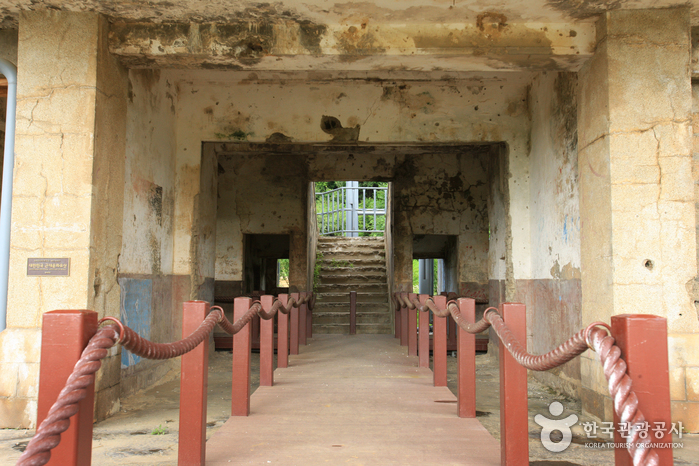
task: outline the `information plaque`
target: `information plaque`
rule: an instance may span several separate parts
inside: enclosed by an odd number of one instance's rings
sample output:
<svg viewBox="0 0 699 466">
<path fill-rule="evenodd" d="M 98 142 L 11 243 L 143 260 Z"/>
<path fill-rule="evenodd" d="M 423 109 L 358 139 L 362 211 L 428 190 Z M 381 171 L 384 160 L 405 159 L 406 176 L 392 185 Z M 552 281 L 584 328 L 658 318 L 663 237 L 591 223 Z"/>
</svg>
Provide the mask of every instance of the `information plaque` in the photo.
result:
<svg viewBox="0 0 699 466">
<path fill-rule="evenodd" d="M 70 258 L 28 258 L 27 263 L 27 276 L 69 276 L 70 272 Z"/>
</svg>

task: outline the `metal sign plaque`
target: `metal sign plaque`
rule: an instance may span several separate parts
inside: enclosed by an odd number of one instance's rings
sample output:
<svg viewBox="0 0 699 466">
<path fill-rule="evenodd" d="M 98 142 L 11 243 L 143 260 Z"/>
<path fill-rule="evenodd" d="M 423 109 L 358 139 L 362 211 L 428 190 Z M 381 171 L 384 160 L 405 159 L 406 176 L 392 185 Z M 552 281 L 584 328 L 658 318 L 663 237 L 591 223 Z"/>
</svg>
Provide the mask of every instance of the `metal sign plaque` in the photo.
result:
<svg viewBox="0 0 699 466">
<path fill-rule="evenodd" d="M 70 272 L 70 258 L 28 258 L 27 263 L 27 276 L 69 276 Z"/>
</svg>

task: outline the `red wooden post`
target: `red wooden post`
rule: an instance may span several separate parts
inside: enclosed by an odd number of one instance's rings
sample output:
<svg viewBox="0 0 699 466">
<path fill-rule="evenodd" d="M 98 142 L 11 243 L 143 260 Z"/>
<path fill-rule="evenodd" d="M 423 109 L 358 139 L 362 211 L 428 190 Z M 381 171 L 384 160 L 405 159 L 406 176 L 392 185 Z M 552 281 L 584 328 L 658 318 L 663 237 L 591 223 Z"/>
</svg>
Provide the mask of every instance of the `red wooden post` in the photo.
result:
<svg viewBox="0 0 699 466">
<path fill-rule="evenodd" d="M 419 367 L 428 368 L 430 367 L 429 361 L 430 353 L 430 335 L 429 320 L 430 310 L 419 313 L 419 340 L 418 345 Z M 419 297 L 420 304 L 424 305 L 429 297 L 427 294 L 421 294 Z"/>
<path fill-rule="evenodd" d="M 417 345 L 417 315 L 419 311 L 416 309 L 412 310 L 408 309 L 408 354 L 412 356 L 417 356 L 418 352 Z M 411 301 L 417 299 L 417 294 L 411 293 L 408 296 Z"/>
<path fill-rule="evenodd" d="M 458 327 L 457 332 L 457 413 L 459 417 L 466 418 L 472 418 L 476 417 L 476 378 L 475 345 L 476 336 Z M 475 323 L 475 300 L 470 298 L 458 298 L 458 306 L 461 314 L 467 323 Z M 452 319 L 452 325 L 457 326 Z"/>
<path fill-rule="evenodd" d="M 299 308 L 293 306 L 290 312 L 290 355 L 299 355 Z M 292 293 L 290 296 L 298 303 L 299 297 L 299 293 Z"/>
<path fill-rule="evenodd" d="M 670 429 L 672 425 L 669 381 L 667 335 L 667 322 L 665 318 L 652 315 L 635 315 L 625 314 L 611 317 L 612 333 L 627 365 L 627 373 L 633 382 L 632 386 L 639 400 L 639 407 L 650 426 L 648 433 L 652 443 L 668 444 L 669 448 L 657 448 L 653 450 L 658 454 L 661 465 L 673 465 L 672 435 Z M 615 466 L 633 465 L 627 450 L 618 448 L 615 452 Z M 624 443 L 631 440 L 620 437 L 619 426 L 620 418 L 614 412 L 614 443 Z M 660 424 L 655 423 L 664 423 L 665 428 L 662 438 L 658 438 L 649 430 Z"/>
<path fill-rule="evenodd" d="M 350 291 L 350 312 L 349 335 L 356 335 L 356 313 L 357 291 Z"/>
<path fill-rule="evenodd" d="M 514 466 L 529 466 L 527 376 L 527 370 L 512 357 L 501 340 L 499 346 L 500 378 L 500 415 L 501 437 L 501 465 Z M 500 307 L 500 312 L 505 322 L 511 330 L 513 337 L 517 339 L 525 350 L 526 348 L 526 310 L 524 304 L 514 303 L 503 303 Z"/>
<path fill-rule="evenodd" d="M 37 417 L 37 427 L 45 419 L 51 407 L 58 397 L 80 356 L 97 329 L 97 313 L 87 310 L 58 310 L 48 312 L 43 315 L 42 340 Z M 61 434 L 61 442 L 51 453 L 50 465 L 90 466 L 91 462 L 92 436 L 94 401 L 94 382 L 87 389 L 87 397 L 78 403 L 78 412 L 70 418 L 70 425 L 67 431 Z"/>
<path fill-rule="evenodd" d="M 205 465 L 206 439 L 207 405 L 209 338 L 205 338 L 203 342 L 194 349 L 181 357 L 180 404 L 178 454 L 178 465 L 189 466 L 201 466 Z M 188 301 L 183 303 L 183 314 L 182 335 L 184 339 L 197 329 L 208 314 L 210 309 L 209 303 L 204 301 Z"/>
<path fill-rule="evenodd" d="M 256 314 L 251 321 L 252 346 L 259 349 L 260 341 L 260 317 Z M 252 299 L 255 300 L 259 300 L 260 296 L 257 296 Z"/>
<path fill-rule="evenodd" d="M 305 303 L 299 307 L 299 345 L 307 345 L 307 337 L 306 333 L 307 323 L 307 304 Z M 306 292 L 301 292 L 299 295 L 300 298 L 304 298 L 307 294 Z"/>
<path fill-rule="evenodd" d="M 446 317 L 440 317 L 433 315 L 433 360 L 434 386 L 447 386 L 447 321 Z M 432 298 L 438 309 L 446 309 L 446 297 L 442 296 L 436 296 Z"/>
<path fill-rule="evenodd" d="M 457 333 L 456 324 L 452 316 L 448 314 L 447 318 L 448 322 L 448 329 L 447 348 L 456 348 L 457 344 Z"/>
<path fill-rule="evenodd" d="M 306 334 L 307 338 L 312 338 L 313 333 L 312 330 L 313 315 L 313 311 L 310 306 L 309 304 L 307 307 L 307 316 L 306 325 L 307 323 Z M 308 292 L 307 295 L 312 296 L 312 292 Z"/>
<path fill-rule="evenodd" d="M 270 320 L 261 319 L 260 326 L 260 386 L 273 386 L 274 338 L 274 324 L 275 320 L 273 316 Z M 274 300 L 274 296 L 268 295 L 263 295 L 260 300 L 263 308 L 267 313 L 271 310 Z"/>
<path fill-rule="evenodd" d="M 279 312 L 277 322 L 277 368 L 288 368 L 289 343 L 289 315 Z M 281 294 L 277 297 L 284 307 L 288 306 L 288 294 Z"/>
<path fill-rule="evenodd" d="M 395 320 L 394 324 L 395 338 L 401 339 L 401 309 L 400 305 L 397 304 L 395 308 Z M 395 303 L 398 303 L 397 299 Z"/>
<path fill-rule="evenodd" d="M 401 325 L 401 333 L 400 331 L 401 346 L 408 346 L 408 307 L 401 307 L 401 319 L 400 317 Z M 401 293 L 401 298 L 406 302 L 408 298 L 408 293 Z"/>
<path fill-rule="evenodd" d="M 248 322 L 238 333 L 233 336 L 233 352 L 231 416 L 248 416 L 250 409 L 250 365 L 251 343 L 251 326 Z M 250 308 L 252 303 L 252 299 L 244 297 L 239 297 L 234 299 L 234 321 L 240 319 Z"/>
</svg>

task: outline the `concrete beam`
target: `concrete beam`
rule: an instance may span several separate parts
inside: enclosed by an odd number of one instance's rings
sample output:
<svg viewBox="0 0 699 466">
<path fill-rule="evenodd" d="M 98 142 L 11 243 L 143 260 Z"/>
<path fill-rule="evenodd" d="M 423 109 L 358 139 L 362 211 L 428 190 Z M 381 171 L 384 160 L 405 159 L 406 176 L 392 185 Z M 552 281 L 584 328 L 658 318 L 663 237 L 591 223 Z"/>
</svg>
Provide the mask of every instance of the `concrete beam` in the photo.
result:
<svg viewBox="0 0 699 466">
<path fill-rule="evenodd" d="M 248 21 L 236 23 L 135 23 L 119 22 L 112 24 L 110 32 L 110 50 L 129 68 L 171 67 L 189 69 L 290 70 L 402 70 L 425 71 L 577 70 L 594 52 L 595 28 L 593 23 L 509 23 L 493 14 L 473 24 L 336 24 L 328 25 L 293 19 L 254 23 Z"/>
</svg>

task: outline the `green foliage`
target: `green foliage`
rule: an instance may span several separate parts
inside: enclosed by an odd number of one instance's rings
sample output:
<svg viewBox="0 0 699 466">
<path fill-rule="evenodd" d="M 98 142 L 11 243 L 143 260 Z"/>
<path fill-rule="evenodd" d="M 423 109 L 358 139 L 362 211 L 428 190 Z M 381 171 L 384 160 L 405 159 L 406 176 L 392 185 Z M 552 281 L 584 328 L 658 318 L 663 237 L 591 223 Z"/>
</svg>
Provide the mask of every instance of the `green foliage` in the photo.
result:
<svg viewBox="0 0 699 466">
<path fill-rule="evenodd" d="M 412 275 L 413 277 L 413 293 L 419 293 L 419 260 L 413 259 Z M 433 284 L 432 295 L 437 295 L 438 263 L 436 259 L 433 262 Z"/>
<path fill-rule="evenodd" d="M 168 433 L 168 431 L 167 427 L 163 427 L 160 423 L 160 425 L 154 429 L 151 433 L 153 435 L 164 435 Z"/>
<path fill-rule="evenodd" d="M 360 233 L 359 236 L 366 237 L 382 237 L 386 226 L 386 219 L 385 215 L 377 215 L 376 220 L 376 225 L 374 225 L 374 215 L 369 215 L 364 216 L 359 215 L 359 230 L 379 230 L 379 232 L 368 232 Z M 376 191 L 376 202 L 374 202 L 373 191 L 367 191 L 359 190 L 359 208 L 371 210 L 386 208 L 386 197 L 387 191 Z M 321 181 L 315 183 L 315 189 L 316 195 L 346 186 L 346 182 L 342 181 Z M 359 182 L 359 187 L 387 187 L 389 182 L 368 181 L 370 182 Z M 335 213 L 335 221 L 339 224 L 344 224 L 346 213 L 343 211 Z M 322 203 L 318 195 L 316 198 L 316 212 L 322 212 Z M 341 232 L 328 236 L 342 236 Z M 318 223 L 320 224 L 321 219 L 318 215 Z"/>
<path fill-rule="evenodd" d="M 419 293 L 419 260 L 415 259 L 413 259 L 412 273 L 413 281 L 413 285 L 412 287 L 413 293 Z"/>
<path fill-rule="evenodd" d="M 330 267 L 335 268 L 342 267 L 346 267 L 353 268 L 354 266 L 353 264 L 346 260 L 338 260 L 332 259 L 330 263 Z"/>
<path fill-rule="evenodd" d="M 278 286 L 281 286 L 282 282 L 286 283 L 288 287 L 289 277 L 289 259 L 278 259 Z"/>
</svg>

